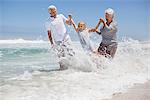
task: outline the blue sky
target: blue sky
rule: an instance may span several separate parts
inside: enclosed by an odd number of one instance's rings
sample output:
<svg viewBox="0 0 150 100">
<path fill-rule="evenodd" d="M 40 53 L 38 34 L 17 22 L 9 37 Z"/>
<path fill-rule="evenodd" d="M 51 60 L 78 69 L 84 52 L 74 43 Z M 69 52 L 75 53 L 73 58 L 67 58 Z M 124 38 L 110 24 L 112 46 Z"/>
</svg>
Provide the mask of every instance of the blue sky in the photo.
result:
<svg viewBox="0 0 150 100">
<path fill-rule="evenodd" d="M 47 39 L 47 34 L 44 27 L 44 23 L 49 16 L 48 12 L 47 11 L 47 7 L 52 4 L 58 7 L 58 13 L 62 13 L 67 17 L 68 13 L 72 13 L 73 17 L 76 22 L 78 22 L 82 20 L 86 22 L 88 27 L 95 27 L 100 17 L 104 18 L 104 10 L 109 7 L 113 8 L 115 10 L 116 14 L 116 19 L 118 23 L 118 27 L 119 29 L 118 33 L 119 39 L 123 37 L 130 37 L 134 39 L 143 40 L 150 40 L 150 0 L 97 0 L 0 0 L 0 39 L 15 39 L 19 38 L 30 39 L 36 39 L 38 38 Z M 74 40 L 76 40 L 77 36 L 74 36 L 75 33 L 71 34 Z"/>
</svg>

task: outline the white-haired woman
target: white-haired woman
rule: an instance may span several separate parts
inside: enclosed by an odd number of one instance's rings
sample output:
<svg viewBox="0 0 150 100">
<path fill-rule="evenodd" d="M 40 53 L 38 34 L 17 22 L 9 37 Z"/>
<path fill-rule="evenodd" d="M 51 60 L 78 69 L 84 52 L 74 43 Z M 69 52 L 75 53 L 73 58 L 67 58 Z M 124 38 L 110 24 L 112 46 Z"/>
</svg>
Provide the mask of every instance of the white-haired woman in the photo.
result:
<svg viewBox="0 0 150 100">
<path fill-rule="evenodd" d="M 118 29 L 117 28 L 117 24 L 114 20 L 114 10 L 110 8 L 109 8 L 105 10 L 105 17 L 106 21 L 104 21 L 101 17 L 100 19 L 97 25 L 98 26 L 96 26 L 94 31 L 98 31 L 97 30 L 101 23 L 104 25 L 100 28 L 100 32 L 96 32 L 102 36 L 102 40 L 98 49 L 98 53 L 102 55 L 109 55 L 113 58 L 116 52 L 117 48 L 117 38 L 116 34 Z"/>
</svg>

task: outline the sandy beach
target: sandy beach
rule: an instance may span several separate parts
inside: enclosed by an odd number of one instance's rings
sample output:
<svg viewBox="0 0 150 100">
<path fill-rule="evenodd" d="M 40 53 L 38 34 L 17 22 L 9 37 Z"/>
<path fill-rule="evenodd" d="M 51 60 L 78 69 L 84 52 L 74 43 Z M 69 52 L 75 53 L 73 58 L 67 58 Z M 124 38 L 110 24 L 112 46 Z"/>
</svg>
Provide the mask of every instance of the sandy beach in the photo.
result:
<svg viewBox="0 0 150 100">
<path fill-rule="evenodd" d="M 113 95 L 112 99 L 108 99 L 111 100 L 150 100 L 150 81 L 149 81 L 144 84 L 137 84 L 133 87 L 129 89 L 126 93 L 117 93 Z"/>
</svg>

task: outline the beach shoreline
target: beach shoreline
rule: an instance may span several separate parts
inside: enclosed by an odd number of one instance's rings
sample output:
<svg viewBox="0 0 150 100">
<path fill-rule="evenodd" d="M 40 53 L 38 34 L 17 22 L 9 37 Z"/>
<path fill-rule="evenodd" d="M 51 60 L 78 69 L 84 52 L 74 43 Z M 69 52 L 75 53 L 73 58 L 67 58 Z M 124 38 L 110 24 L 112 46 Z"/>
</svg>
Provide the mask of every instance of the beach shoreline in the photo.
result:
<svg viewBox="0 0 150 100">
<path fill-rule="evenodd" d="M 146 83 L 142 84 L 136 84 L 131 88 L 126 91 L 128 92 L 122 93 L 117 93 L 113 94 L 112 98 L 110 99 L 103 99 L 106 100 L 150 100 L 150 81 L 149 79 Z"/>
</svg>

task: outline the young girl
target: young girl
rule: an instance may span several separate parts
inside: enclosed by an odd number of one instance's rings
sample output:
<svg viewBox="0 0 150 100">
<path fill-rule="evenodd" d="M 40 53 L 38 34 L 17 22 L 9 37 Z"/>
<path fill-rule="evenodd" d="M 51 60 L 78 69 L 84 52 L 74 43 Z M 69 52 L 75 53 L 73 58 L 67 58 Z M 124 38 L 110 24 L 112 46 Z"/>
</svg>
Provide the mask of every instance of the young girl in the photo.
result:
<svg viewBox="0 0 150 100">
<path fill-rule="evenodd" d="M 90 34 L 89 33 L 94 31 L 92 29 L 88 29 L 86 26 L 85 22 L 81 21 L 78 23 L 78 28 L 76 25 L 72 18 L 71 17 L 71 21 L 73 26 L 75 30 L 78 34 L 80 41 L 81 44 L 83 49 L 87 51 L 89 51 L 94 52 L 94 51 L 90 38 Z"/>
</svg>

